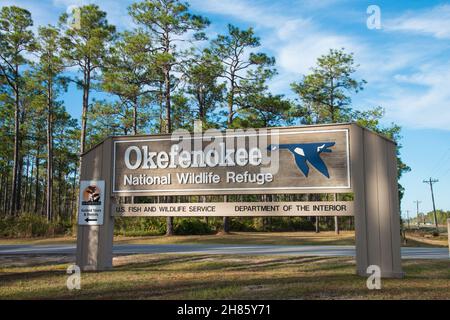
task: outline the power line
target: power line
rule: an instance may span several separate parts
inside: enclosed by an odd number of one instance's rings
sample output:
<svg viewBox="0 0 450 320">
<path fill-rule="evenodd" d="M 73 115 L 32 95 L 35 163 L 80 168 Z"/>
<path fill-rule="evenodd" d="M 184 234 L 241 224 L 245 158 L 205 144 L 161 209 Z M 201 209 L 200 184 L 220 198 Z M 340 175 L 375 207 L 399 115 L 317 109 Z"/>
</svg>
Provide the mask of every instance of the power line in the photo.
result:
<svg viewBox="0 0 450 320">
<path fill-rule="evenodd" d="M 435 164 L 435 165 L 431 167 L 430 174 L 430 175 L 434 175 L 438 172 L 444 168 L 445 170 L 445 166 L 442 166 L 440 165 L 446 163 L 447 158 L 449 158 L 450 154 L 450 148 L 447 148 L 439 159 Z"/>
<path fill-rule="evenodd" d="M 441 177 L 445 177 L 449 172 L 450 174 L 450 166 L 444 173 Z"/>
<path fill-rule="evenodd" d="M 430 176 L 429 180 L 425 180 L 422 182 L 429 184 L 430 186 L 431 195 L 432 199 L 433 208 L 434 216 L 434 220 L 437 234 L 439 232 L 438 225 L 436 210 L 435 205 L 434 195 L 433 188 L 433 184 L 439 182 L 439 180 L 437 179 L 432 179 Z"/>
</svg>

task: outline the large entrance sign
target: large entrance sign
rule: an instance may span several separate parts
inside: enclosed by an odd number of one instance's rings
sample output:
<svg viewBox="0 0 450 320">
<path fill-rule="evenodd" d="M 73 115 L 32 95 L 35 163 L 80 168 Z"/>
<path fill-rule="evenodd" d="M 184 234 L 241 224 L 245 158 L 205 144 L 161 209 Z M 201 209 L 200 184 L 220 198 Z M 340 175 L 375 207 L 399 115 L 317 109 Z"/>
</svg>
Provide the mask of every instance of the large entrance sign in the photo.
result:
<svg viewBox="0 0 450 320">
<path fill-rule="evenodd" d="M 233 217 L 264 216 L 355 216 L 356 268 L 359 275 L 365 276 L 369 265 L 379 265 L 383 277 L 399 277 L 403 276 L 400 253 L 400 223 L 397 183 L 396 144 L 390 140 L 355 124 L 309 126 L 226 131 L 209 130 L 203 133 L 191 134 L 183 131 L 168 135 L 124 136 L 108 138 L 82 156 L 81 179 L 83 186 L 101 186 L 104 197 L 101 201 L 104 209 L 103 221 L 91 223 L 86 208 L 79 215 L 77 251 L 77 264 L 84 270 L 104 270 L 112 267 L 112 252 L 114 217 L 132 217 L 136 216 L 159 217 L 169 216 L 182 217 L 227 216 Z M 320 194 L 352 193 L 354 201 L 297 201 L 165 203 L 136 203 L 122 200 L 143 196 L 209 196 L 255 194 Z M 84 205 L 94 205 L 95 190 L 86 189 L 88 200 Z"/>
</svg>

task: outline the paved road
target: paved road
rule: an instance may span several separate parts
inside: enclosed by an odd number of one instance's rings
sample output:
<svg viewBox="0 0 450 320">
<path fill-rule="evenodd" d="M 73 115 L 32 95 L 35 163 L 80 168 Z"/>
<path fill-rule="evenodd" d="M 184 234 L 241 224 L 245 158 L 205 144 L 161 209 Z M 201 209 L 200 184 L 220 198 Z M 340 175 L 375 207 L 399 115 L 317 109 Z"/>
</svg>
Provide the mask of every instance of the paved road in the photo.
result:
<svg viewBox="0 0 450 320">
<path fill-rule="evenodd" d="M 237 245 L 215 244 L 202 245 L 198 244 L 167 244 L 163 245 L 141 244 L 121 244 L 114 246 L 113 250 L 114 254 L 162 253 L 183 254 L 235 254 L 258 255 L 293 255 L 304 256 L 308 255 L 321 256 L 355 256 L 355 250 L 354 246 L 294 246 L 272 245 Z M 0 255 L 16 255 L 37 254 L 41 255 L 54 254 L 75 254 L 75 245 L 70 245 L 55 244 L 51 245 L 0 245 Z M 449 252 L 447 248 L 404 247 L 402 250 L 402 259 L 449 259 Z"/>
</svg>

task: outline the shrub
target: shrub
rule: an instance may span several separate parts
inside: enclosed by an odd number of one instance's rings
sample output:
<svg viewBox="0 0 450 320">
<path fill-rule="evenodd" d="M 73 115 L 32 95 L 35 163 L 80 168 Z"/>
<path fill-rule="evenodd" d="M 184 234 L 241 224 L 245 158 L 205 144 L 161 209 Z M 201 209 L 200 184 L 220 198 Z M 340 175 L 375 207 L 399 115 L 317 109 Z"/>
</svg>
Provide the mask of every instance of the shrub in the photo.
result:
<svg viewBox="0 0 450 320">
<path fill-rule="evenodd" d="M 234 218 L 232 218 L 230 222 L 230 230 L 232 231 L 245 232 L 258 231 L 254 224 L 254 218 L 238 217 Z"/>
<path fill-rule="evenodd" d="M 15 217 L 6 217 L 0 218 L 0 237 L 8 237 L 12 238 L 17 237 L 38 237 L 60 235 L 70 232 L 72 227 L 70 221 L 48 222 L 45 216 L 28 213 Z"/>
<path fill-rule="evenodd" d="M 114 231 L 115 235 L 130 236 L 142 236 L 157 235 L 161 235 L 165 233 L 165 218 L 141 217 L 136 217 L 132 218 L 126 217 L 119 217 L 115 218 Z"/>
<path fill-rule="evenodd" d="M 205 222 L 196 218 L 182 218 L 180 219 L 175 219 L 174 229 L 174 233 L 178 235 L 198 235 L 209 234 L 213 233 L 213 229 Z"/>
<path fill-rule="evenodd" d="M 315 230 L 315 226 L 313 222 L 308 220 L 304 217 L 274 217 L 270 219 L 270 223 L 265 224 L 265 231 L 277 231 L 281 232 L 286 231 L 310 231 Z"/>
</svg>

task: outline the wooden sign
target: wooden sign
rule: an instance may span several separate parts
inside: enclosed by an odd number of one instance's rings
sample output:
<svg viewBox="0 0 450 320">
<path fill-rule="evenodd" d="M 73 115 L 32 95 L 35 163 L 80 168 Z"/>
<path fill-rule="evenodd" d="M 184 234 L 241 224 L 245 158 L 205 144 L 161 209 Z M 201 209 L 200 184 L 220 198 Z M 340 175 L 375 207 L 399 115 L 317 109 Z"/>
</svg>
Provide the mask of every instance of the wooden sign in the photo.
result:
<svg viewBox="0 0 450 320">
<path fill-rule="evenodd" d="M 264 129 L 245 131 L 228 132 L 222 136 L 219 132 L 214 135 L 205 134 L 200 136 L 190 135 L 185 136 L 161 135 L 140 138 L 132 137 L 113 137 L 113 194 L 122 195 L 167 195 L 244 194 L 318 192 L 350 192 L 349 132 L 347 128 L 339 129 L 322 129 L 318 130 L 294 128 L 282 128 L 280 129 Z"/>
</svg>

